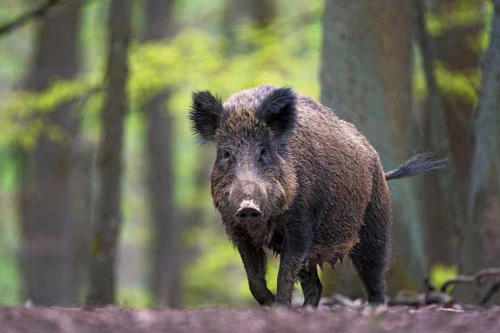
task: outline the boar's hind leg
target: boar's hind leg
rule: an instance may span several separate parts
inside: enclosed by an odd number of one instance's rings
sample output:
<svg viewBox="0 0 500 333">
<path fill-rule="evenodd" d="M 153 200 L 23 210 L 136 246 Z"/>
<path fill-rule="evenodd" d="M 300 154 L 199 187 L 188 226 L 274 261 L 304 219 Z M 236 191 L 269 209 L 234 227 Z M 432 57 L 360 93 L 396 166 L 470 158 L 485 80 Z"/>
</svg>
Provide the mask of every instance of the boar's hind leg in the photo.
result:
<svg viewBox="0 0 500 333">
<path fill-rule="evenodd" d="M 387 268 L 390 251 L 390 236 L 389 232 L 391 208 L 388 193 L 384 192 L 377 197 L 372 199 L 365 212 L 364 221 L 359 233 L 359 241 L 353 249 L 350 256 L 366 291 L 369 303 L 385 303 L 385 273 Z"/>
<path fill-rule="evenodd" d="M 317 307 L 320 300 L 322 289 L 322 285 L 318 276 L 316 265 L 311 265 L 302 268 L 299 272 L 299 276 L 301 285 L 304 295 L 304 301 L 303 306 L 312 305 L 310 306 Z"/>
<path fill-rule="evenodd" d="M 271 306 L 274 302 L 274 296 L 267 287 L 265 278 L 266 270 L 266 256 L 264 250 L 261 248 L 257 248 L 253 246 L 246 241 L 239 241 L 237 245 L 238 250 L 242 259 L 247 276 L 251 293 L 260 305 L 264 305 Z"/>
</svg>

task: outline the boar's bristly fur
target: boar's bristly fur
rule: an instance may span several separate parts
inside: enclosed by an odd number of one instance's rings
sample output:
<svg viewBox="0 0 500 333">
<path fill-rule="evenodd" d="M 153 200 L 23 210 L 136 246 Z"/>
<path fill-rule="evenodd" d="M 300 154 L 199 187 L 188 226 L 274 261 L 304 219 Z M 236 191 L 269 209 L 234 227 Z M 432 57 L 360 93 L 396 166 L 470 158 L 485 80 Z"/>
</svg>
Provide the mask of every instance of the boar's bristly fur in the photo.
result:
<svg viewBox="0 0 500 333">
<path fill-rule="evenodd" d="M 217 146 L 216 158 L 211 174 L 211 192 L 215 207 L 220 212 L 227 234 L 240 253 L 247 275 L 251 292 L 261 305 L 290 305 L 294 283 L 299 277 L 305 297 L 304 305 L 318 306 L 322 288 L 317 272 L 317 266 L 326 263 L 334 264 L 345 256 L 350 256 L 365 288 L 369 302 L 380 303 L 385 299 L 385 272 L 389 261 L 391 209 L 389 189 L 378 154 L 353 125 L 337 117 L 332 111 L 313 100 L 288 88 L 264 85 L 233 94 L 223 105 L 208 92 L 194 94 L 191 120 L 196 133 Z M 265 278 L 266 268 L 266 246 L 280 255 L 277 294 L 273 295 L 267 287 Z M 412 175 L 432 169 L 429 164 L 411 164 L 397 172 L 397 176 Z"/>
</svg>

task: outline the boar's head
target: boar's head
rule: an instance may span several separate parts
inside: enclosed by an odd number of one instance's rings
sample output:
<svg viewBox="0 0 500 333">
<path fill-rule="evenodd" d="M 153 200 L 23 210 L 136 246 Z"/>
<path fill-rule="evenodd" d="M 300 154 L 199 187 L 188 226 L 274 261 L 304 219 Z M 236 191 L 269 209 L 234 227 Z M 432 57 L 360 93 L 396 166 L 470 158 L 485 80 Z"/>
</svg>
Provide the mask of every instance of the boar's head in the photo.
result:
<svg viewBox="0 0 500 333">
<path fill-rule="evenodd" d="M 297 115 L 296 104 L 296 96 L 290 88 L 278 88 L 271 86 L 262 86 L 258 89 L 246 90 L 234 95 L 223 105 L 220 100 L 207 91 L 193 93 L 193 103 L 190 117 L 195 133 L 204 140 L 215 143 L 217 150 L 215 162 L 211 174 L 211 191 L 214 204 L 222 216 L 224 223 L 242 225 L 250 230 L 281 214 L 288 208 L 295 195 L 296 179 L 291 156 L 288 152 L 289 140 L 295 128 Z"/>
</svg>

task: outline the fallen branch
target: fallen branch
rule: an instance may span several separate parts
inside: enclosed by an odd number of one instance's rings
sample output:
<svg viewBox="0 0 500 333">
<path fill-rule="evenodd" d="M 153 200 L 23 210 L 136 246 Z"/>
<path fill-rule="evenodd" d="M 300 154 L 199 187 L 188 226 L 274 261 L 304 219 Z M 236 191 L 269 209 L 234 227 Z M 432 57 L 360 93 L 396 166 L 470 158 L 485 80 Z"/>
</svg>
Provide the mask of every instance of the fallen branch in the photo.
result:
<svg viewBox="0 0 500 333">
<path fill-rule="evenodd" d="M 459 302 L 446 292 L 450 287 L 456 284 L 467 283 L 473 283 L 478 287 L 484 284 L 486 278 L 496 277 L 500 277 L 500 267 L 494 267 L 492 268 L 486 268 L 479 271 L 473 275 L 459 275 L 456 277 L 445 281 L 439 290 L 430 282 L 429 278 L 424 279 L 424 287 L 421 293 L 410 290 L 401 290 L 395 296 L 388 299 L 387 304 L 390 306 L 423 306 L 435 304 L 441 305 L 447 311 L 462 311 L 455 307 L 460 307 Z M 332 297 L 324 299 L 321 304 L 327 306 L 337 306 L 355 308 L 363 307 L 366 304 L 360 300 L 352 300 L 344 295 L 334 294 Z M 493 280 L 488 286 L 477 304 L 482 305 L 487 303 L 495 293 L 500 292 L 500 280 Z"/>
<path fill-rule="evenodd" d="M 481 298 L 479 302 L 480 305 L 483 305 L 489 302 L 489 301 L 494 294 L 500 290 L 500 281 L 497 281 L 489 286 L 487 290 Z"/>
<path fill-rule="evenodd" d="M 48 0 L 37 8 L 31 10 L 21 15 L 10 22 L 0 26 L 0 36 L 22 26 L 31 20 L 31 19 L 43 17 L 49 11 L 51 7 L 55 6 L 61 0 Z"/>
<path fill-rule="evenodd" d="M 388 300 L 388 305 L 393 306 L 421 306 L 435 304 L 445 305 L 449 304 L 454 303 L 454 299 L 449 295 L 440 291 L 436 290 L 432 285 L 426 283 L 425 289 L 423 293 L 418 293 L 413 291 L 403 290 L 398 293 L 395 297 L 393 297 Z"/>
<path fill-rule="evenodd" d="M 446 293 L 449 287 L 458 284 L 477 283 L 475 284 L 479 285 L 483 282 L 482 280 L 486 277 L 496 276 L 500 276 L 500 268 L 486 268 L 479 271 L 473 275 L 459 275 L 455 278 L 447 280 L 441 287 L 440 291 Z"/>
</svg>

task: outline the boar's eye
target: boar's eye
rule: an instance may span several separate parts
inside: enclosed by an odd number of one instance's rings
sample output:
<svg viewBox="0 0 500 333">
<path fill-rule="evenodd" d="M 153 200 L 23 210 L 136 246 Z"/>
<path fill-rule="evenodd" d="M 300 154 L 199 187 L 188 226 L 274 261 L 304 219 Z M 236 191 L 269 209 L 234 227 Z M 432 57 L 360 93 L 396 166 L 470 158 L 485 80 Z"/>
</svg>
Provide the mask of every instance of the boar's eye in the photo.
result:
<svg viewBox="0 0 500 333">
<path fill-rule="evenodd" d="M 269 152 L 268 149 L 263 147 L 260 151 L 260 156 L 259 160 L 265 164 L 268 164 L 270 160 Z"/>
<path fill-rule="evenodd" d="M 221 155 L 222 159 L 226 160 L 230 158 L 231 156 L 230 152 L 227 150 L 223 150 L 221 153 Z"/>
<path fill-rule="evenodd" d="M 267 157 L 268 153 L 268 150 L 265 148 L 261 148 L 260 155 L 261 158 L 266 157 Z"/>
</svg>

